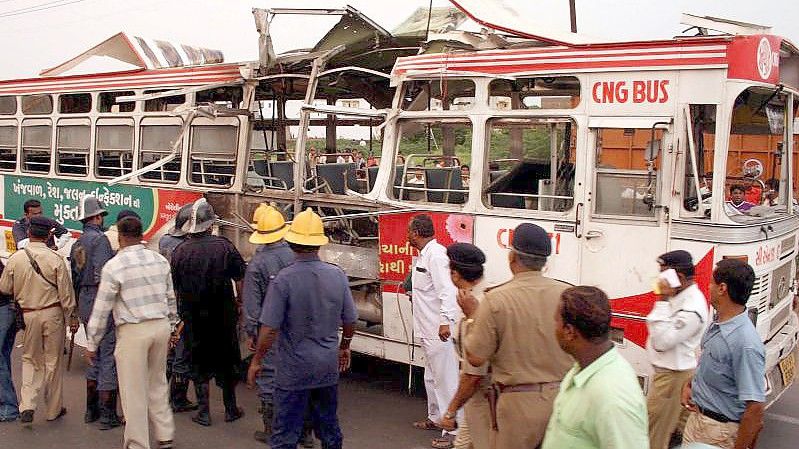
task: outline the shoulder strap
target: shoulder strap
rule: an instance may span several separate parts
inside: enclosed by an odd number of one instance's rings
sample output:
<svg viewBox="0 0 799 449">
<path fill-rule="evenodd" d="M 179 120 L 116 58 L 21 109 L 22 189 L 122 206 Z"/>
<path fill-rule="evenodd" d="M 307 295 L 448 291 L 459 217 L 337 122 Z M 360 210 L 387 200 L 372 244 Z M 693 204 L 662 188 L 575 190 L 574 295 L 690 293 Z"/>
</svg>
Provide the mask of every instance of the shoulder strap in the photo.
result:
<svg viewBox="0 0 799 449">
<path fill-rule="evenodd" d="M 34 271 L 38 275 L 51 286 L 57 290 L 58 290 L 57 284 L 53 282 L 44 276 L 38 263 L 34 259 L 32 254 L 27 247 L 23 249 L 27 256 Z"/>
</svg>

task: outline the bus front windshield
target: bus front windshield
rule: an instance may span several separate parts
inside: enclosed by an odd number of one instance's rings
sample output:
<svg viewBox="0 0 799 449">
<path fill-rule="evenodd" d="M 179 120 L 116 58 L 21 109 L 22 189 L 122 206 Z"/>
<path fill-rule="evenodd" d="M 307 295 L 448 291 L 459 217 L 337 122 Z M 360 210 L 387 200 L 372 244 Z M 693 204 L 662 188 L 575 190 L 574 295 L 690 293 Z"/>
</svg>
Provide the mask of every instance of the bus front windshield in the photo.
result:
<svg viewBox="0 0 799 449">
<path fill-rule="evenodd" d="M 755 87 L 750 87 L 743 91 L 736 99 L 732 109 L 732 119 L 727 156 L 727 166 L 725 179 L 724 208 L 728 216 L 736 222 L 751 222 L 787 213 L 789 196 L 786 188 L 790 173 L 789 161 L 786 142 L 786 107 L 788 96 L 779 89 Z"/>
</svg>

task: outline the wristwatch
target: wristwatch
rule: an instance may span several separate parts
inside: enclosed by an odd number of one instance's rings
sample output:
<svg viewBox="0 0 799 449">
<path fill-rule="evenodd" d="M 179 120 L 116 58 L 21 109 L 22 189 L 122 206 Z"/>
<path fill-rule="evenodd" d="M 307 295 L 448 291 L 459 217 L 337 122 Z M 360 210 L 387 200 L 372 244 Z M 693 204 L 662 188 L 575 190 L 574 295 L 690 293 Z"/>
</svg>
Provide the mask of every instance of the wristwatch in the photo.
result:
<svg viewBox="0 0 799 449">
<path fill-rule="evenodd" d="M 456 417 L 456 413 L 451 413 L 448 411 L 442 416 L 446 419 L 453 419 Z"/>
</svg>

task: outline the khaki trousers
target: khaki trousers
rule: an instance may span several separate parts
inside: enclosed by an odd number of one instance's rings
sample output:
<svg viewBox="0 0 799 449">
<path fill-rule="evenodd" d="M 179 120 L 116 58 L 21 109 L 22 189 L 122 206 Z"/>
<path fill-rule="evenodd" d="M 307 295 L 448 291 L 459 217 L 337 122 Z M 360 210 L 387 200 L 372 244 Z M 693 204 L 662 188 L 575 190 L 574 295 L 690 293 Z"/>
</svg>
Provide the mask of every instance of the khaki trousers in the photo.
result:
<svg viewBox="0 0 799 449">
<path fill-rule="evenodd" d="M 699 413 L 693 412 L 688 419 L 683 434 L 683 445 L 690 443 L 702 443 L 717 446 L 723 449 L 734 449 L 738 431 L 739 424 L 734 422 L 722 423 L 712 419 Z"/>
<path fill-rule="evenodd" d="M 543 440 L 544 435 L 552 410 L 554 401 L 559 390 L 559 386 L 547 386 L 540 392 L 506 392 L 500 393 L 497 403 L 497 421 L 498 431 L 493 431 L 493 448 L 502 449 L 536 448 Z"/>
<path fill-rule="evenodd" d="M 116 330 L 117 341 L 114 355 L 116 360 L 121 402 L 126 421 L 123 446 L 124 449 L 150 449 L 150 442 L 148 421 L 153 424 L 153 433 L 158 441 L 174 440 L 174 424 L 172 412 L 169 403 L 169 389 L 166 378 L 166 368 L 170 328 L 168 319 L 157 319 L 134 324 L 118 324 Z"/>
<path fill-rule="evenodd" d="M 492 434 L 491 430 L 490 411 L 490 407 L 484 389 L 480 389 L 464 404 L 464 419 L 458 423 L 458 433 L 453 446 L 457 449 L 489 449 Z"/>
<path fill-rule="evenodd" d="M 647 403 L 649 423 L 650 449 L 667 449 L 672 433 L 678 428 L 682 415 L 687 416 L 687 411 L 681 404 L 681 393 L 683 387 L 693 374 L 694 370 L 674 371 L 661 368 L 656 368 L 647 396 Z"/>
<path fill-rule="evenodd" d="M 62 309 L 58 306 L 46 309 L 24 313 L 24 318 L 26 327 L 23 338 L 22 371 L 22 380 L 20 410 L 35 410 L 39 394 L 43 393 L 45 404 L 45 413 L 48 420 L 54 419 L 59 415 L 63 405 L 63 354 L 65 343 L 65 322 Z"/>
</svg>

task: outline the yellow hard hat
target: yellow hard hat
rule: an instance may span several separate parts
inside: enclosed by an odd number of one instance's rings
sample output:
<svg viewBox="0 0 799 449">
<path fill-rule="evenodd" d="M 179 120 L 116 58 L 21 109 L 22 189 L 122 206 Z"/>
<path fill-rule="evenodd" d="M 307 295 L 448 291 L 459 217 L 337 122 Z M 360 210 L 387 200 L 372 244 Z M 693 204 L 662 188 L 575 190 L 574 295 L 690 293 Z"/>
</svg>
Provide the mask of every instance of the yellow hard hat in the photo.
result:
<svg viewBox="0 0 799 449">
<path fill-rule="evenodd" d="M 253 227 L 257 227 L 260 217 L 271 207 L 265 203 L 260 203 L 259 205 L 254 212 L 253 215 L 252 223 Z"/>
<path fill-rule="evenodd" d="M 328 239 L 324 233 L 324 227 L 321 218 L 309 208 L 304 211 L 296 215 L 288 231 L 285 236 L 285 240 L 291 243 L 308 246 L 322 246 L 328 244 Z"/>
<path fill-rule="evenodd" d="M 255 225 L 256 229 L 250 236 L 249 241 L 254 244 L 268 244 L 276 242 L 283 238 L 288 231 L 288 227 L 285 222 L 283 215 L 273 207 L 263 204 L 256 209 L 253 219 L 257 221 Z"/>
</svg>

